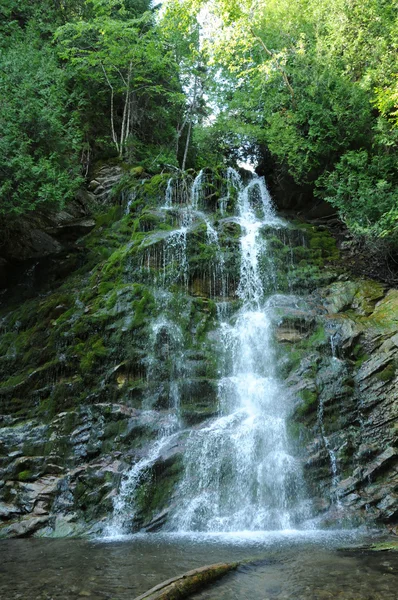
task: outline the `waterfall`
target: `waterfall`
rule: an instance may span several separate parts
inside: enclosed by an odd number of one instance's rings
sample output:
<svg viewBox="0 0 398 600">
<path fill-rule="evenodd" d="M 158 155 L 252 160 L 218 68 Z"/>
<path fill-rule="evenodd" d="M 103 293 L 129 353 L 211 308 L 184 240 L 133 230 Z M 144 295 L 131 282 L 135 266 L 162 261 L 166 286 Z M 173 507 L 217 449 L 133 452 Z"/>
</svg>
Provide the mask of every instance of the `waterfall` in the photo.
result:
<svg viewBox="0 0 398 600">
<path fill-rule="evenodd" d="M 152 443 L 145 456 L 135 463 L 122 479 L 119 491 L 113 502 L 113 517 L 105 532 L 106 536 L 115 537 L 120 536 L 128 530 L 136 516 L 136 500 L 140 485 L 144 483 L 154 465 L 161 455 L 164 448 L 171 444 L 181 427 L 180 410 L 180 394 L 179 383 L 185 375 L 185 362 L 184 358 L 182 332 L 178 325 L 164 316 L 160 316 L 152 325 L 150 338 L 148 342 L 148 353 L 145 360 L 147 373 L 147 397 L 144 406 L 149 419 L 153 413 L 152 405 L 164 391 L 159 385 L 158 381 L 164 379 L 168 375 L 169 414 L 162 420 L 157 437 Z M 156 298 L 164 313 L 168 306 L 168 298 L 161 294 Z M 169 372 L 165 369 L 164 364 L 172 354 L 173 360 L 173 369 Z"/>
<path fill-rule="evenodd" d="M 167 240 L 164 255 L 164 277 L 165 283 L 167 280 L 176 282 L 181 281 L 187 289 L 188 283 L 189 266 L 187 258 L 187 233 L 189 226 L 189 215 L 186 215 L 186 218 L 180 228 L 171 233 Z"/>
<path fill-rule="evenodd" d="M 125 210 L 125 214 L 127 215 L 130 213 L 131 207 L 136 198 L 136 194 L 134 193 L 129 193 L 127 197 L 127 202 Z"/>
<path fill-rule="evenodd" d="M 173 436 L 165 435 L 156 440 L 150 449 L 147 455 L 134 464 L 127 474 L 122 480 L 119 491 L 113 502 L 113 513 L 111 521 L 105 530 L 105 536 L 116 537 L 123 535 L 128 530 L 128 526 L 133 522 L 136 515 L 136 496 L 139 490 L 139 486 L 144 480 L 149 471 L 159 457 L 162 451 L 170 442 Z"/>
<path fill-rule="evenodd" d="M 275 372 L 276 361 L 273 346 L 272 321 L 276 295 L 273 258 L 266 237 L 267 228 L 284 228 L 284 222 L 276 216 L 264 180 L 254 175 L 245 186 L 236 170 L 227 169 L 228 196 L 219 204 L 221 215 L 231 210 L 229 203 L 232 190 L 237 197 L 236 214 L 227 219 L 239 225 L 240 268 L 235 296 L 239 303 L 239 310 L 226 308 L 229 298 L 224 256 L 217 229 L 205 211 L 204 202 L 205 175 L 202 170 L 193 182 L 187 203 L 178 201 L 178 185 L 169 180 L 162 209 L 177 211 L 179 227 L 167 234 L 164 251 L 163 284 L 181 283 L 189 295 L 189 260 L 187 248 L 188 235 L 197 224 L 205 223 L 207 245 L 213 247 L 215 259 L 210 261 L 210 296 L 217 297 L 217 327 L 215 343 L 219 348 L 218 416 L 189 431 L 184 454 L 183 476 L 174 493 L 166 526 L 169 531 L 228 531 L 290 529 L 305 517 L 301 471 L 299 461 L 290 453 L 286 425 L 290 400 Z M 148 390 L 157 379 L 156 370 L 159 366 L 156 352 L 163 352 L 158 342 L 163 335 L 172 340 L 174 366 L 168 392 L 170 415 L 167 427 L 162 429 L 143 458 L 137 461 L 125 475 L 114 503 L 113 533 L 120 533 L 134 517 L 134 504 L 137 493 L 147 474 L 159 458 L 161 451 L 184 426 L 179 416 L 179 382 L 185 375 L 182 331 L 175 322 L 163 299 L 159 304 L 158 318 L 153 323 L 150 344 L 153 349 L 147 358 Z"/>
<path fill-rule="evenodd" d="M 269 273 L 262 273 L 261 262 L 268 250 L 265 238 L 260 233 L 264 226 L 282 227 L 284 223 L 275 216 L 268 191 L 262 178 L 255 177 L 244 187 L 237 173 L 229 173 L 229 180 L 238 184 L 238 222 L 241 228 L 241 254 L 240 277 L 237 293 L 243 303 L 239 312 L 229 320 L 221 320 L 218 326 L 221 340 L 223 371 L 219 384 L 219 417 L 206 426 L 191 432 L 185 454 L 185 473 L 176 493 L 176 508 L 169 523 L 170 530 L 226 531 L 270 529 L 285 529 L 293 526 L 301 488 L 301 474 L 296 459 L 289 454 L 286 427 L 287 405 L 283 388 L 276 378 L 274 370 L 275 361 L 272 347 L 271 310 L 264 297 L 264 290 L 268 285 Z M 272 257 L 267 256 L 269 265 Z"/>
</svg>

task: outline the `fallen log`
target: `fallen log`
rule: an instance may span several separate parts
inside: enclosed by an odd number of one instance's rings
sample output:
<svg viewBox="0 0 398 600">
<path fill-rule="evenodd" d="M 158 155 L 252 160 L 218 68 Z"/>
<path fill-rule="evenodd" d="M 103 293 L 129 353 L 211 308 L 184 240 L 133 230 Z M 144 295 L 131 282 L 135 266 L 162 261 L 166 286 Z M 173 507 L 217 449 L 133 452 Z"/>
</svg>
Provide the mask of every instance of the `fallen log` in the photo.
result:
<svg viewBox="0 0 398 600">
<path fill-rule="evenodd" d="M 191 594 L 201 589 L 210 583 L 220 578 L 230 571 L 234 570 L 238 567 L 239 563 L 217 563 L 192 570 L 181 575 L 163 582 L 154 587 L 133 600 L 182 600 L 186 598 Z"/>
</svg>

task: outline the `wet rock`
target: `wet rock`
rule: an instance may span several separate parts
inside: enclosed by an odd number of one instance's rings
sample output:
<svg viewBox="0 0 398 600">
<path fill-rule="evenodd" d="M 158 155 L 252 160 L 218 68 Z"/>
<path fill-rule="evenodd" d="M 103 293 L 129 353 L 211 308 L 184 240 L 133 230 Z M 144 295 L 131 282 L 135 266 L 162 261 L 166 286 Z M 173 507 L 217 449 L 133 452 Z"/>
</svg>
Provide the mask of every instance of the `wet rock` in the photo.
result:
<svg viewBox="0 0 398 600">
<path fill-rule="evenodd" d="M 68 222 L 59 224 L 57 227 L 51 228 L 47 230 L 48 234 L 55 237 L 64 244 L 78 239 L 78 238 L 88 234 L 95 226 L 96 223 L 94 219 L 88 218 L 72 220 Z"/>
<path fill-rule="evenodd" d="M 398 463 L 398 448 L 389 447 L 380 455 L 368 465 L 363 474 L 363 478 L 367 479 L 372 477 L 380 471 L 386 469 L 391 463 L 396 464 Z"/>
<path fill-rule="evenodd" d="M 112 190 L 120 181 L 123 175 L 123 171 L 122 166 L 105 164 L 96 170 L 93 178 L 90 182 L 88 186 L 89 191 L 93 193 L 95 197 L 95 201 L 101 204 L 109 204 L 112 198 Z"/>
<path fill-rule="evenodd" d="M 49 521 L 49 516 L 39 516 L 37 517 L 28 517 L 24 518 L 19 521 L 15 522 L 0 529 L 0 537 L 6 537 L 15 538 L 26 537 L 30 536 L 35 533 L 40 529 L 47 525 Z"/>
<path fill-rule="evenodd" d="M 373 374 L 383 370 L 383 368 L 387 366 L 392 361 L 394 357 L 390 353 L 386 354 L 384 351 L 382 354 L 379 354 L 372 357 L 363 364 L 358 371 L 356 376 L 359 382 L 361 382 L 369 377 Z"/>
<path fill-rule="evenodd" d="M 279 328 L 275 333 L 276 340 L 279 342 L 284 342 L 291 343 L 298 342 L 304 339 L 306 335 L 294 330 L 283 328 Z"/>
<path fill-rule="evenodd" d="M 7 504 L 3 502 L 0 502 L 0 519 L 3 520 L 8 520 L 20 514 L 21 510 L 16 506 L 12 504 Z"/>
<path fill-rule="evenodd" d="M 55 215 L 33 217 L 29 232 L 24 233 L 4 260 L 38 259 L 42 252 L 58 252 L 56 248 L 69 246 L 94 227 L 85 206 L 93 201 L 106 207 L 95 231 L 80 245 L 94 262 L 69 278 L 67 256 L 64 285 L 29 304 L 21 304 L 0 318 L 0 404 L 5 417 L 0 419 L 0 514 L 7 528 L 22 516 L 24 535 L 75 535 L 103 527 L 124 472 L 149 454 L 154 442 L 178 423 L 183 429 L 149 466 L 140 483 L 134 526 L 156 529 L 162 526 L 172 505 L 174 492 L 181 476 L 186 437 L 191 429 L 206 426 L 218 411 L 217 387 L 221 368 L 216 356 L 224 340 L 215 326 L 221 282 L 209 276 L 215 257 L 202 220 L 195 221 L 186 238 L 190 266 L 183 282 L 179 274 L 181 256 L 170 270 L 166 261 L 177 222 L 177 211 L 158 211 L 168 174 L 158 176 L 157 183 L 142 184 L 143 171 L 131 173 L 138 196 L 131 214 L 114 223 L 112 191 L 126 171 L 119 165 L 102 165 L 93 172 L 89 192 L 74 205 Z M 276 374 L 285 384 L 287 396 L 293 397 L 289 431 L 305 473 L 309 494 L 315 498 L 314 511 L 324 514 L 336 499 L 355 519 L 394 525 L 397 476 L 395 448 L 398 442 L 397 412 L 398 316 L 398 293 L 374 282 L 355 279 L 329 265 L 336 257 L 336 247 L 324 229 L 301 225 L 279 231 L 272 227 L 261 230 L 275 249 L 275 276 L 282 293 L 272 296 L 266 309 L 274 315 L 275 349 L 281 370 Z M 225 312 L 232 315 L 240 303 L 236 293 L 239 276 L 241 227 L 234 216 L 211 222 L 217 230 L 225 261 Z M 173 336 L 158 317 L 165 314 L 180 334 Z M 44 232 L 52 249 L 33 239 L 36 231 Z M 286 281 L 294 272 L 296 295 Z M 36 531 L 33 519 L 49 519 Z M 210 196 L 208 206 L 214 206 L 216 196 Z M 165 280 L 171 283 L 159 292 Z M 334 523 L 340 518 L 335 510 Z"/>
<path fill-rule="evenodd" d="M 338 497 L 349 518 L 357 522 L 393 522 L 396 518 L 397 457 L 396 452 L 397 436 L 394 424 L 398 419 L 398 384 L 396 375 L 398 330 L 397 313 L 397 294 L 395 290 L 385 291 L 385 287 L 374 282 L 358 281 L 340 281 L 314 293 L 313 297 L 317 304 L 307 302 L 317 313 L 317 322 L 322 324 L 328 344 L 322 345 L 316 339 L 300 340 L 291 344 L 293 354 L 298 347 L 300 354 L 299 365 L 290 362 L 293 367 L 286 380 L 290 390 L 298 399 L 292 419 L 300 422 L 305 429 L 306 449 L 304 464 L 307 483 L 315 497 Z M 302 394 L 308 394 L 317 393 L 318 403 L 316 412 L 306 409 Z M 323 432 L 327 439 L 319 445 L 315 442 L 320 432 L 319 401 L 322 405 Z M 331 452 L 336 462 L 337 478 L 333 483 Z"/>
<path fill-rule="evenodd" d="M 338 487 L 338 492 L 340 496 L 347 494 L 349 495 L 350 494 L 356 489 L 360 486 L 361 480 L 352 476 L 344 480 L 339 482 Z"/>
<path fill-rule="evenodd" d="M 169 509 L 165 509 L 159 513 L 154 516 L 148 524 L 143 524 L 142 530 L 146 532 L 155 532 L 161 529 L 166 522 L 169 515 L 170 511 Z"/>
</svg>

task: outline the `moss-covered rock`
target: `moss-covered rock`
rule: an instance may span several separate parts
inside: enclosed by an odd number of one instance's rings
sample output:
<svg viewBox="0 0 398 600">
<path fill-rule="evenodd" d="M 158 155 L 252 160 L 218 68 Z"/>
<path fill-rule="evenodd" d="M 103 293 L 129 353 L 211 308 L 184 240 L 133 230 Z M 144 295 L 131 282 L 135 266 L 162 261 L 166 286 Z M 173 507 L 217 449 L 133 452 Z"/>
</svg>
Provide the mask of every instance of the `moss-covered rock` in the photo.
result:
<svg viewBox="0 0 398 600">
<path fill-rule="evenodd" d="M 3 531 L 61 535 L 82 534 L 110 513 L 122 474 L 148 454 L 162 435 L 178 422 L 181 432 L 217 415 L 222 341 L 216 329 L 221 309 L 231 317 L 242 304 L 237 294 L 241 263 L 240 226 L 235 217 L 237 194 L 222 168 L 204 169 L 197 209 L 182 220 L 181 209 L 187 205 L 195 173 L 161 173 L 149 178 L 142 168 L 118 165 L 111 165 L 118 177 L 112 193 L 99 180 L 94 192 L 107 195 L 102 210 L 95 215 L 96 225 L 79 243 L 79 261 L 53 288 L 43 286 L 27 302 L 15 303 L 13 297 L 0 311 L 0 393 L 1 419 L 0 500 L 11 528 Z M 391 523 L 397 518 L 394 507 L 396 455 L 382 453 L 397 445 L 398 293 L 378 283 L 351 277 L 341 268 L 335 240 L 325 228 L 297 222 L 285 227 L 264 227 L 260 232 L 271 253 L 258 258 L 266 292 L 273 296 L 269 309 L 273 317 L 278 374 L 295 400 L 288 422 L 289 438 L 304 462 L 308 488 L 316 499 L 314 504 L 324 510 L 331 496 L 361 516 L 370 505 L 372 518 Z M 130 527 L 154 530 L 164 525 L 182 470 L 183 441 L 179 438 L 177 451 L 156 457 L 134 493 L 136 503 Z M 173 207 L 164 208 L 166 188 L 172 191 Z M 98 164 L 97 177 L 109 178 L 113 173 Z"/>
</svg>

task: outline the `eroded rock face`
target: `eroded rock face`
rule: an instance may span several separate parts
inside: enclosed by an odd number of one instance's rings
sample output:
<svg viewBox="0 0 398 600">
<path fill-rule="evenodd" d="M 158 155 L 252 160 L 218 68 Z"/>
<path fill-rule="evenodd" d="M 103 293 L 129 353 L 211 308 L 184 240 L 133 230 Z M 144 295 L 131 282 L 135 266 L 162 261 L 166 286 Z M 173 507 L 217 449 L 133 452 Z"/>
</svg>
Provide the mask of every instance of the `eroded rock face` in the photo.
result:
<svg viewBox="0 0 398 600">
<path fill-rule="evenodd" d="M 113 165 L 105 164 L 96 168 L 88 185 L 88 190 L 95 196 L 95 202 L 104 205 L 110 204 L 112 200 L 113 189 L 120 181 L 123 175 L 123 168 L 118 165 Z"/>
<path fill-rule="evenodd" d="M 240 261 L 239 225 L 229 212 L 210 217 L 223 253 L 223 282 L 219 276 L 219 261 L 214 245 L 208 244 L 208 225 L 202 220 L 193 221 L 184 239 L 188 268 L 182 271 L 175 209 L 162 210 L 169 174 L 140 181 L 141 173 L 132 174 L 136 187 L 128 188 L 124 197 L 135 200 L 130 211 L 116 206 L 100 217 L 83 244 L 90 261 L 79 265 L 56 290 L 4 311 L 0 316 L 0 512 L 1 536 L 53 535 L 64 536 L 100 532 L 110 517 L 123 474 L 148 456 L 150 449 L 178 412 L 178 432 L 149 465 L 136 495 L 127 528 L 154 531 L 164 526 L 174 501 L 174 492 L 181 475 L 185 443 L 190 429 L 205 427 L 218 411 L 217 390 L 218 356 L 222 340 L 216 328 L 217 309 L 215 299 L 223 293 L 231 314 L 240 303 L 236 293 Z M 279 376 L 294 399 L 289 435 L 301 457 L 308 489 L 313 499 L 313 514 L 325 525 L 368 522 L 394 527 L 397 522 L 397 463 L 398 293 L 374 282 L 355 279 L 341 269 L 335 243 L 327 231 L 310 225 L 294 224 L 281 230 L 263 231 L 275 256 L 273 285 L 282 292 L 273 297 L 275 311 L 274 336 L 279 358 Z M 109 203 L 111 187 L 120 182 L 122 173 L 112 168 L 99 173 L 91 187 L 105 204 Z M 220 180 L 206 191 L 205 199 L 214 211 L 223 192 Z"/>
<path fill-rule="evenodd" d="M 397 455 L 398 389 L 398 350 L 397 346 L 398 290 L 387 290 L 381 285 L 370 281 L 341 281 L 316 291 L 308 299 L 309 315 L 315 316 L 318 324 L 316 335 L 308 328 L 307 338 L 289 350 L 296 363 L 288 365 L 289 376 L 287 382 L 298 398 L 295 411 L 291 418 L 292 428 L 297 436 L 305 445 L 303 456 L 307 482 L 317 505 L 327 512 L 325 519 L 331 523 L 343 520 L 354 522 L 382 523 L 395 528 L 398 516 L 398 459 Z"/>
<path fill-rule="evenodd" d="M 41 535 L 75 535 L 86 531 L 97 532 L 102 529 L 102 520 L 112 512 L 112 499 L 116 492 L 122 473 L 148 452 L 148 443 L 163 425 L 159 415 L 134 409 L 125 405 L 104 403 L 93 406 L 82 406 L 77 409 L 59 414 L 46 425 L 38 424 L 35 420 L 22 422 L 17 418 L 9 418 L 1 430 L 0 518 L 4 525 L 0 529 L 0 536 L 23 537 L 41 531 Z M 162 472 L 172 464 L 181 451 L 181 447 L 176 443 L 173 448 L 166 449 L 154 467 L 161 482 Z M 143 525 L 151 529 L 159 528 L 159 514 L 152 519 L 143 521 Z"/>
</svg>

